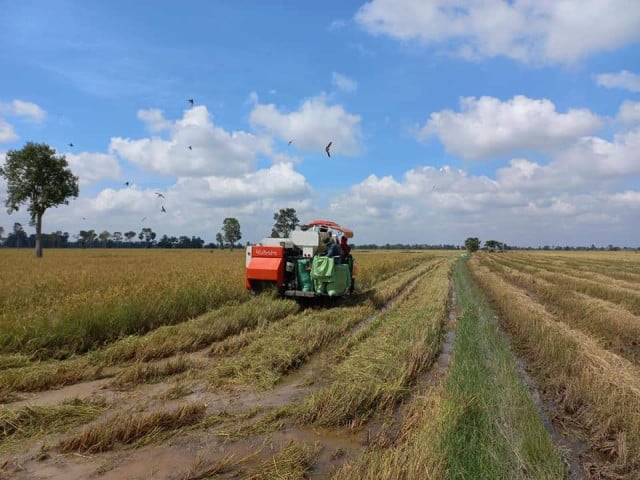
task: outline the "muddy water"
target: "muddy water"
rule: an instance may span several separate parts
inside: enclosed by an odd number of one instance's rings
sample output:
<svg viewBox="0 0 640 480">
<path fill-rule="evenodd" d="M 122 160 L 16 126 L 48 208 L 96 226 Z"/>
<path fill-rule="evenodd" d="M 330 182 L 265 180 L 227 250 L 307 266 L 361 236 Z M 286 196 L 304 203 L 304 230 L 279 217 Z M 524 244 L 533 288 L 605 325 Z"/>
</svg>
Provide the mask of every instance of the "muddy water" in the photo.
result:
<svg viewBox="0 0 640 480">
<path fill-rule="evenodd" d="M 34 406 L 32 405 L 46 406 L 55 405 L 71 399 L 84 399 L 106 393 L 103 389 L 111 380 L 107 378 L 93 381 L 85 382 L 67 386 L 57 389 L 34 393 L 21 394 L 21 400 L 6 405 L 17 408 L 24 406 Z M 111 399 L 106 396 L 107 401 Z"/>
</svg>

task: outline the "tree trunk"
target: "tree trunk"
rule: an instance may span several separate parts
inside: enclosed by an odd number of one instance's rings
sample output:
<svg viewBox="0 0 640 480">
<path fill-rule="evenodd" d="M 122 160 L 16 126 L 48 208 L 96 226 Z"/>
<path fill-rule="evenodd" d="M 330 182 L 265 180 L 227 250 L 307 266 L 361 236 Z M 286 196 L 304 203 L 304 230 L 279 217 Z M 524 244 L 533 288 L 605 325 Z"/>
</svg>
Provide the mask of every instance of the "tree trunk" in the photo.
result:
<svg viewBox="0 0 640 480">
<path fill-rule="evenodd" d="M 40 258 L 43 256 L 41 240 L 42 218 L 42 213 L 36 213 L 36 231 L 35 252 L 35 257 Z"/>
</svg>

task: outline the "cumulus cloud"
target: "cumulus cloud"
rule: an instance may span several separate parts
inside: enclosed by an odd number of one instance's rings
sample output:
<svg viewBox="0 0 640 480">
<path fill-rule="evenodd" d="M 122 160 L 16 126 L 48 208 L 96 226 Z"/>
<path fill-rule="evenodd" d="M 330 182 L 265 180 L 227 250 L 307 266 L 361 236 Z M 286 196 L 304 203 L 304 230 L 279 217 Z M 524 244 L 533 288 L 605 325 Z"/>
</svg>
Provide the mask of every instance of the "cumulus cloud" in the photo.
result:
<svg viewBox="0 0 640 480">
<path fill-rule="evenodd" d="M 636 102 L 627 100 L 622 103 L 617 116 L 617 120 L 625 124 L 631 125 L 640 124 L 640 102 Z"/>
<path fill-rule="evenodd" d="M 109 179 L 118 179 L 121 175 L 121 167 L 115 155 L 100 153 L 82 152 L 78 154 L 70 153 L 66 153 L 65 156 L 73 173 L 79 177 L 79 181 L 81 185 L 86 185 L 93 182 Z"/>
<path fill-rule="evenodd" d="M 14 130 L 11 124 L 8 123 L 0 117 L 0 142 L 11 142 L 17 140 L 19 137 Z"/>
<path fill-rule="evenodd" d="M 332 72 L 332 84 L 342 91 L 349 92 L 354 92 L 357 88 L 357 82 L 345 75 L 336 72 Z"/>
<path fill-rule="evenodd" d="M 623 70 L 617 73 L 604 73 L 596 75 L 596 81 L 598 85 L 608 88 L 619 88 L 635 92 L 640 92 L 640 75 L 635 74 L 626 70 Z"/>
<path fill-rule="evenodd" d="M 142 109 L 137 111 L 137 118 L 141 120 L 145 123 L 147 129 L 152 132 L 158 132 L 162 131 L 167 130 L 172 126 L 171 122 L 164 118 L 162 110 L 158 109 Z"/>
<path fill-rule="evenodd" d="M 171 123 L 168 139 L 157 137 L 137 139 L 114 137 L 110 143 L 110 153 L 116 154 L 146 170 L 168 175 L 183 176 L 193 176 L 214 175 L 237 176 L 252 171 L 257 162 L 258 154 L 273 155 L 270 138 L 242 131 L 229 132 L 214 124 L 206 106 L 197 106 L 185 111 L 183 118 Z M 155 120 L 159 120 L 157 114 L 150 114 Z M 149 113 L 144 115 L 148 119 Z"/>
<path fill-rule="evenodd" d="M 508 171 L 500 172 L 495 180 L 483 175 L 471 175 L 462 170 L 446 167 L 441 168 L 423 167 L 408 170 L 401 178 L 371 175 L 336 198 L 325 214 L 356 230 L 356 243 L 364 236 L 366 242 L 388 243 L 405 242 L 410 238 L 417 243 L 431 243 L 462 242 L 466 236 L 478 236 L 484 240 L 492 238 L 518 245 L 569 244 L 577 245 L 589 243 L 634 245 L 636 235 L 630 226 L 640 221 L 640 192 L 635 190 L 621 192 L 607 191 L 611 186 L 599 177 L 590 177 L 588 188 L 577 190 L 566 189 L 567 172 L 556 165 L 551 167 L 520 159 L 514 159 Z M 585 169 L 591 159 L 585 159 Z"/>
<path fill-rule="evenodd" d="M 476 159 L 523 150 L 538 150 L 547 151 L 570 143 L 580 137 L 593 132 L 602 126 L 602 120 L 586 109 L 570 109 L 565 113 L 557 112 L 553 103 L 546 99 L 538 100 L 519 95 L 505 102 L 493 97 L 465 97 L 460 100 L 460 112 L 445 110 L 433 113 L 420 132 L 420 138 L 436 134 L 449 152 L 471 159 Z"/>
<path fill-rule="evenodd" d="M 24 117 L 35 123 L 40 123 L 46 119 L 46 112 L 38 105 L 32 102 L 28 102 L 17 99 L 9 103 L 0 103 L 0 112 L 8 115 Z"/>
<path fill-rule="evenodd" d="M 250 115 L 252 125 L 278 137 L 285 141 L 294 140 L 297 147 L 302 149 L 321 152 L 329 141 L 333 141 L 331 152 L 346 155 L 356 155 L 360 152 L 361 130 L 361 117 L 347 112 L 342 105 L 329 105 L 325 96 L 319 96 L 305 101 L 297 111 L 286 113 L 282 112 L 273 104 L 256 104 Z"/>
<path fill-rule="evenodd" d="M 355 15 L 355 20 L 368 31 L 374 34 L 383 34 L 401 40 L 416 40 L 426 45 L 442 46 L 465 57 L 476 58 L 503 56 L 526 63 L 533 62 L 570 63 L 593 53 L 612 49 L 640 39 L 640 3 L 634 0 L 613 0 L 606 2 L 599 0 L 567 0 L 560 2 L 529 0 L 509 2 L 501 0 L 458 0 L 453 3 L 448 0 L 371 0 L 361 7 Z"/>
<path fill-rule="evenodd" d="M 640 129 L 614 135 L 613 142 L 597 137 L 585 137 L 572 146 L 558 153 L 547 165 L 521 158 L 510 160 L 509 166 L 498 169 L 496 173 L 499 183 L 505 188 L 522 191 L 541 192 L 552 190 L 575 190 L 596 188 L 601 189 L 604 182 L 613 182 L 623 180 L 640 174 L 640 164 L 637 160 L 637 152 L 640 147 Z"/>
<path fill-rule="evenodd" d="M 214 206 L 224 206 L 237 205 L 267 198 L 284 200 L 302 198 L 310 195 L 312 189 L 302 174 L 295 171 L 291 163 L 280 163 L 265 169 L 261 169 L 235 178 L 212 176 L 200 178 L 181 178 L 171 190 L 170 196 L 174 194 L 182 198 L 189 199 L 204 205 Z"/>
</svg>

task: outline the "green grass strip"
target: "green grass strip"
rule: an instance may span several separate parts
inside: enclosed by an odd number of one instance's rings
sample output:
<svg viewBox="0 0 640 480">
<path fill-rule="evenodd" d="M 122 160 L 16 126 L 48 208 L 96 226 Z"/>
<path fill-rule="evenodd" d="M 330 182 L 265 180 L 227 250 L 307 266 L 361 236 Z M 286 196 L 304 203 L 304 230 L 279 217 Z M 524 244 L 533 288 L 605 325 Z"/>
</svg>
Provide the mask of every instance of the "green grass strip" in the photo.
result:
<svg viewBox="0 0 640 480">
<path fill-rule="evenodd" d="M 445 383 L 445 394 L 447 399 L 444 411 L 444 428 L 441 446 L 445 460 L 446 478 L 526 478 L 555 479 L 563 477 L 565 468 L 561 458 L 537 413 L 526 387 L 519 378 L 514 357 L 500 332 L 493 313 L 480 291 L 470 280 L 466 265 L 460 262 L 456 268 L 454 276 L 457 288 L 460 313 L 455 350 L 455 362 Z"/>
<path fill-rule="evenodd" d="M 408 416 L 405 420 L 403 441 L 386 450 L 371 449 L 347 463 L 334 474 L 333 479 L 357 478 L 362 479 L 557 479 L 564 478 L 566 473 L 562 459 L 544 428 L 526 388 L 519 378 L 514 357 L 501 334 L 493 313 L 478 289 L 470 281 L 466 265 L 458 261 L 454 274 L 458 295 L 459 314 L 453 361 L 442 384 L 429 386 L 424 395 L 414 397 Z"/>
</svg>

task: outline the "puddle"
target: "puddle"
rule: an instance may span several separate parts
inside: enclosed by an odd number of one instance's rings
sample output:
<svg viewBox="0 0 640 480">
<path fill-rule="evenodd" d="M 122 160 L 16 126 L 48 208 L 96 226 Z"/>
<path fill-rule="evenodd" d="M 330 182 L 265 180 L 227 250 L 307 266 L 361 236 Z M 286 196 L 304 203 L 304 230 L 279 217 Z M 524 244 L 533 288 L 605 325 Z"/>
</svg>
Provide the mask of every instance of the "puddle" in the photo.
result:
<svg viewBox="0 0 640 480">
<path fill-rule="evenodd" d="M 85 399 L 97 395 L 104 396 L 105 392 L 103 389 L 111 380 L 110 378 L 103 379 L 69 385 L 57 389 L 31 393 L 21 393 L 21 400 L 6 404 L 7 407 L 16 408 L 24 406 L 49 406 L 59 404 L 67 400 L 76 399 Z M 105 397 L 108 401 L 111 399 Z"/>
</svg>

